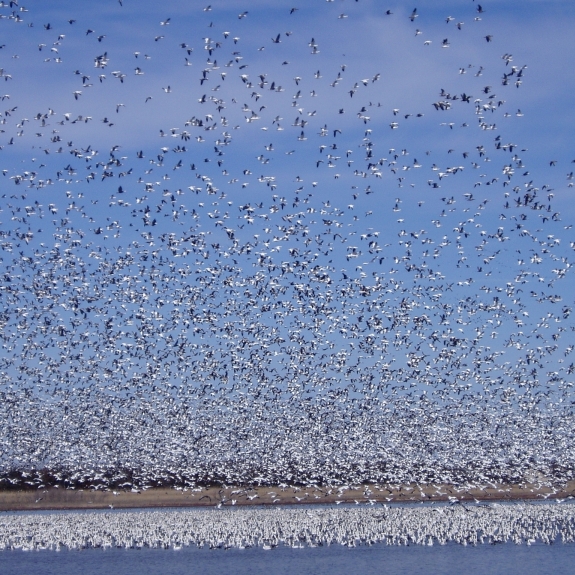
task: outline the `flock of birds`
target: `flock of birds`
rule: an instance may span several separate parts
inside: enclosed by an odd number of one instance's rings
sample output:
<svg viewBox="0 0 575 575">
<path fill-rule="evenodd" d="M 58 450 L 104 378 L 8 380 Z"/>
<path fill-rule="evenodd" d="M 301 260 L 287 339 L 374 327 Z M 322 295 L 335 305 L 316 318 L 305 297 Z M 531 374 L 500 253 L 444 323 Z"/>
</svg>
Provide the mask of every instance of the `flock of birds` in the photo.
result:
<svg viewBox="0 0 575 575">
<path fill-rule="evenodd" d="M 179 550 L 186 546 L 215 549 L 244 548 L 260 546 L 266 549 L 282 546 L 297 548 L 327 545 L 349 546 L 381 544 L 394 545 L 427 545 L 456 543 L 466 545 L 513 543 L 530 545 L 537 543 L 575 543 L 575 505 L 566 503 L 559 505 L 512 505 L 432 507 L 428 506 L 363 508 L 259 509 L 130 512 L 82 513 L 68 513 L 37 515 L 0 515 L 0 550 L 52 550 L 98 548 L 158 548 Z"/>
<path fill-rule="evenodd" d="M 321 20 L 305 19 L 310 7 L 274 8 L 265 27 L 258 24 L 257 7 L 231 16 L 227 6 L 188 7 L 176 18 L 146 16 L 145 25 L 120 30 L 101 20 L 92 24 L 82 11 L 65 21 L 5 0 L 0 2 L 0 85 L 4 91 L 0 121 L 0 343 L 0 485 L 7 487 L 91 487 L 302 482 L 522 481 L 532 472 L 557 481 L 573 479 L 575 413 L 571 276 L 574 242 L 560 240 L 572 233 L 555 204 L 573 184 L 573 172 L 555 189 L 558 161 L 551 159 L 547 171 L 532 175 L 527 151 L 506 136 L 510 123 L 524 122 L 522 111 L 507 101 L 522 97 L 529 71 L 489 29 L 489 12 L 471 0 L 446 22 L 438 40 L 423 35 L 435 25 L 423 10 L 384 9 L 374 22 L 393 38 L 362 63 L 339 53 L 354 48 L 354 36 L 345 32 L 366 3 L 348 2 L 349 13 L 335 17 L 329 0 Z M 433 76 L 398 96 L 390 79 L 392 55 L 407 52 L 445 67 L 463 37 L 486 59 L 453 67 L 451 89 L 436 85 Z M 80 516 L 45 517 L 56 541 L 85 545 Z M 118 22 L 138 16 L 122 2 L 104 7 Z M 397 512 L 378 510 L 367 539 L 380 537 L 378 530 Z M 47 69 L 58 85 L 39 96 L 29 85 L 46 80 Z M 105 516 L 110 525 L 137 528 L 120 514 Z M 438 527 L 449 511 L 420 511 Z M 239 538 L 274 539 L 263 527 Z M 184 521 L 204 521 L 198 513 L 177 515 Z M 181 36 L 185 23 L 198 37 Z M 528 507 L 533 517 L 550 511 Z M 110 535 L 110 544 L 132 540 Z M 201 539 L 219 545 L 207 532 Z M 340 518 L 354 522 L 352 510 Z"/>
</svg>

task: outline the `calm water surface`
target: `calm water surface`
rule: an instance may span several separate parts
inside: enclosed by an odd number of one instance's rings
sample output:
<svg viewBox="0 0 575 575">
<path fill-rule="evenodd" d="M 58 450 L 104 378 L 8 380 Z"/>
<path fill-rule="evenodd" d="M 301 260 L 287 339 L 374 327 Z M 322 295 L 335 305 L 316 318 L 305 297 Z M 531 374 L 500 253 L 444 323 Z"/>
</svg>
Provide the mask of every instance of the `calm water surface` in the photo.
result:
<svg viewBox="0 0 575 575">
<path fill-rule="evenodd" d="M 426 547 L 421 546 L 395 547 L 382 545 L 347 548 L 336 546 L 298 549 L 278 548 L 267 551 L 260 548 L 217 550 L 185 548 L 179 551 L 153 549 L 133 550 L 120 549 L 69 551 L 42 551 L 34 552 L 8 551 L 0 552 L 0 574 L 5 575 L 105 575 L 129 574 L 142 575 L 300 575 L 376 574 L 453 575 L 510 575 L 573 575 L 575 571 L 575 545 L 558 544 L 550 546 L 540 544 L 531 546 L 510 544 L 469 547 L 453 545 Z"/>
</svg>

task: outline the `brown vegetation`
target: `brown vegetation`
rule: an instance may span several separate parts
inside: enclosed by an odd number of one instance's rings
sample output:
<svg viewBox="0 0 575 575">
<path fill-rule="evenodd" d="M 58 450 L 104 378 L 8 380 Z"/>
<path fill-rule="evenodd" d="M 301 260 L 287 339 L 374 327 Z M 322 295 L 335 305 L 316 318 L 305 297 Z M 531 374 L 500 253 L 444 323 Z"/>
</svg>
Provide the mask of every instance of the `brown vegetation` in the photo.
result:
<svg viewBox="0 0 575 575">
<path fill-rule="evenodd" d="M 318 486 L 288 486 L 284 484 L 273 487 L 240 487 L 220 486 L 180 488 L 121 489 L 117 490 L 56 488 L 46 488 L 19 490 L 15 489 L 0 491 L 0 510 L 84 509 L 111 508 L 228 506 L 237 505 L 271 505 L 352 503 L 361 504 L 400 503 L 431 501 L 470 502 L 506 500 L 535 500 L 558 499 L 575 497 L 575 480 L 559 486 L 544 482 L 509 485 L 495 484 L 483 485 L 471 484 L 458 486 L 434 484 L 391 485 L 371 484 L 351 486 L 324 487 Z"/>
</svg>

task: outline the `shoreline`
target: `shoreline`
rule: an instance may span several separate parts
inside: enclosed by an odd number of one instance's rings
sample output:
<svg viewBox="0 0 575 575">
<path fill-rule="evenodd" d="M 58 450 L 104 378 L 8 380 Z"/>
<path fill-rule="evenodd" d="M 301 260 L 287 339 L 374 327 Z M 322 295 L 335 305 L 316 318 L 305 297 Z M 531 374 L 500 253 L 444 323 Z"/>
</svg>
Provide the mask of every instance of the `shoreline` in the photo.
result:
<svg viewBox="0 0 575 575">
<path fill-rule="evenodd" d="M 200 487 L 179 489 L 171 488 L 154 488 L 130 491 L 112 490 L 82 490 L 55 488 L 14 491 L 0 491 L 0 511 L 67 510 L 110 509 L 189 507 L 273 506 L 347 503 L 354 504 L 441 502 L 538 501 L 575 498 L 575 481 L 570 481 L 560 486 L 555 486 L 545 482 L 529 483 L 515 485 L 471 484 L 462 486 L 433 484 L 391 485 L 372 484 L 357 486 L 319 487 L 278 486 L 258 487 Z"/>
</svg>

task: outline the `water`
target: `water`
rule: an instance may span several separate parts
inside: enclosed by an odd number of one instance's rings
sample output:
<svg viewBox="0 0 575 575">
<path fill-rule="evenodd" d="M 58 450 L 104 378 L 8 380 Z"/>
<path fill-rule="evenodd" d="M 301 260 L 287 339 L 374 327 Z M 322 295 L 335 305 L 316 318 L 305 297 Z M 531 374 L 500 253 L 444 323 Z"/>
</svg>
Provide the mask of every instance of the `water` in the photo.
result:
<svg viewBox="0 0 575 575">
<path fill-rule="evenodd" d="M 482 545 L 475 547 L 450 544 L 443 546 L 414 546 L 402 547 L 379 545 L 350 548 L 336 546 L 296 549 L 280 547 L 267 551 L 260 548 L 217 550 L 185 548 L 178 551 L 153 549 L 94 549 L 78 551 L 40 551 L 36 552 L 6 551 L 0 552 L 0 572 L 4 575 L 108 575 L 112 574 L 165 575 L 295 575 L 381 574 L 446 575 L 512 575 L 574 574 L 575 566 L 575 544 L 542 545 Z"/>
<path fill-rule="evenodd" d="M 442 505 L 358 507 L 316 507 L 260 509 L 232 508 L 221 510 L 121 510 L 6 513 L 0 515 L 0 549 L 0 575 L 96 575 L 103 574 L 222 575 L 295 574 L 328 575 L 349 574 L 470 574 L 572 575 L 575 571 L 575 506 L 571 504 L 542 503 L 483 506 Z M 459 544 L 454 542 L 508 541 L 496 544 Z M 381 543 L 349 547 L 336 542 L 352 545 L 357 541 Z M 289 547 L 284 542 L 299 546 L 304 540 L 315 546 Z M 417 541 L 422 544 L 400 545 L 400 541 Z M 396 544 L 387 546 L 389 532 Z M 249 543 L 255 547 L 238 548 Z M 572 542 L 563 545 L 561 538 Z M 554 542 L 546 546 L 541 541 Z"/>
</svg>

